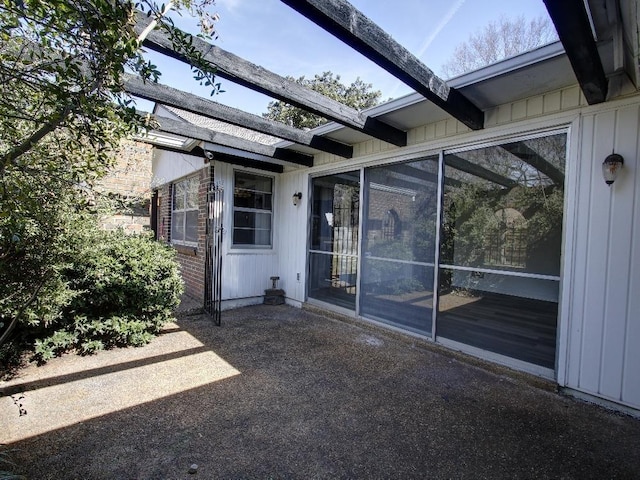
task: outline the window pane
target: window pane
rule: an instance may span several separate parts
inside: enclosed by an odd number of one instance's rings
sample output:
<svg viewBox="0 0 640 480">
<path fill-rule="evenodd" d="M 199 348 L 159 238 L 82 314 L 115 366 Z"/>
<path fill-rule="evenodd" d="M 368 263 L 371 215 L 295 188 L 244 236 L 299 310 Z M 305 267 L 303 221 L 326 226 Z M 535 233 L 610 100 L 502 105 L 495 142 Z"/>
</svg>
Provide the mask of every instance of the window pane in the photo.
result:
<svg viewBox="0 0 640 480">
<path fill-rule="evenodd" d="M 272 194 L 268 193 L 263 193 L 250 191 L 236 188 L 234 192 L 234 204 L 236 207 L 257 209 L 266 210 L 272 210 Z"/>
<path fill-rule="evenodd" d="M 365 221 L 365 244 L 363 248 L 365 256 L 424 262 L 433 264 L 435 260 L 435 240 L 437 217 L 438 169 L 437 156 L 415 162 L 367 169 L 365 173 L 366 186 Z"/>
<path fill-rule="evenodd" d="M 357 275 L 357 257 L 319 253 L 310 253 L 310 260 L 309 297 L 351 310 L 355 310 Z"/>
<path fill-rule="evenodd" d="M 551 369 L 555 367 L 556 327 L 558 308 L 560 262 L 563 213 L 566 134 L 560 134 L 542 138 L 536 138 L 458 153 L 445 155 L 445 186 L 441 243 L 441 263 L 448 265 L 439 274 L 439 303 L 436 335 L 486 350 Z"/>
<path fill-rule="evenodd" d="M 440 286 L 437 334 L 452 340 L 551 369 L 555 367 L 556 334 L 559 288 L 559 281 L 509 276 L 505 275 L 442 269 L 440 273 Z"/>
<path fill-rule="evenodd" d="M 419 161 L 373 168 L 365 170 L 365 212 L 360 310 L 363 315 L 418 333 L 430 334 L 433 311 L 433 291 L 437 212 L 438 174 L 438 157 L 433 156 Z"/>
<path fill-rule="evenodd" d="M 356 171 L 342 174 L 315 178 L 313 180 L 313 187 L 311 227 L 311 249 L 344 254 L 357 254 L 358 240 L 359 210 L 360 173 Z"/>
<path fill-rule="evenodd" d="M 271 235 L 272 185 L 272 178 L 241 172 L 235 172 L 233 245 L 244 245 L 271 246 Z M 254 210 L 262 210 L 266 213 L 259 212 Z"/>
<path fill-rule="evenodd" d="M 564 190 L 564 160 L 566 135 L 562 134 L 458 153 L 445 155 L 445 190 L 441 253 L 442 263 L 459 266 L 514 270 L 523 272 L 559 276 Z"/>
<path fill-rule="evenodd" d="M 233 235 L 233 243 L 237 245 L 250 245 L 269 246 L 271 245 L 270 230 L 259 230 L 244 228 L 234 228 Z"/>
<path fill-rule="evenodd" d="M 172 216 L 171 231 L 171 239 L 178 241 L 184 241 L 185 232 L 184 227 L 185 212 L 173 212 Z"/>
<path fill-rule="evenodd" d="M 234 226 L 237 228 L 246 228 L 271 229 L 271 214 L 254 212 L 234 211 Z"/>
<path fill-rule="evenodd" d="M 238 189 L 250 190 L 269 193 L 272 193 L 272 178 L 243 172 L 235 172 L 235 188 Z"/>
<path fill-rule="evenodd" d="M 184 181 L 174 183 L 173 190 L 174 195 L 173 208 L 175 210 L 184 210 L 185 206 L 185 195 L 186 185 Z"/>
<path fill-rule="evenodd" d="M 185 241 L 192 242 L 198 242 L 198 210 L 191 210 L 186 212 L 186 224 Z"/>
<path fill-rule="evenodd" d="M 186 209 L 198 208 L 198 198 L 199 180 L 196 176 L 187 181 L 186 186 Z"/>
<path fill-rule="evenodd" d="M 422 334 L 431 334 L 432 325 L 434 268 L 410 263 L 399 262 L 394 260 L 385 260 L 363 259 L 362 268 L 362 276 L 361 313 L 366 316 L 372 318 Z"/>
</svg>

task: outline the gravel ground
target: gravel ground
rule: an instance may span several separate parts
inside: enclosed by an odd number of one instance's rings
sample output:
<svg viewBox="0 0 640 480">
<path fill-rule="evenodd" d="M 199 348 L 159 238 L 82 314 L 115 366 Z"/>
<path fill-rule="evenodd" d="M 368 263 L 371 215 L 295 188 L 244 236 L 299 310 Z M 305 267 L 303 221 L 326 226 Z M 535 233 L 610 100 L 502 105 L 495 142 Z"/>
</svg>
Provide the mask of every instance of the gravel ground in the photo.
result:
<svg viewBox="0 0 640 480">
<path fill-rule="evenodd" d="M 411 338 L 285 306 L 257 306 L 223 312 L 223 327 L 214 327 L 205 315 L 184 316 L 145 348 L 108 351 L 91 357 L 65 356 L 42 367 L 28 367 L 13 381 L 0 383 L 0 442 L 8 443 L 20 472 L 34 479 L 143 479 L 428 478 L 513 479 L 517 478 L 640 479 L 640 421 L 556 394 L 545 382 L 453 354 Z"/>
</svg>

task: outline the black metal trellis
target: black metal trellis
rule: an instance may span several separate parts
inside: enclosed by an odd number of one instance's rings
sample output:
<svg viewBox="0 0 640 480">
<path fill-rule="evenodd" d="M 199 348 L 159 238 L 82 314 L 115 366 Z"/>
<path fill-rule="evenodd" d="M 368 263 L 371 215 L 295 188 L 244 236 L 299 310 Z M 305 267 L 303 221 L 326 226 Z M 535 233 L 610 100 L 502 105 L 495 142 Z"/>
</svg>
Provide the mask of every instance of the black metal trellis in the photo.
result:
<svg viewBox="0 0 640 480">
<path fill-rule="evenodd" d="M 206 248 L 205 275 L 204 309 L 212 318 L 216 325 L 221 325 L 222 274 L 222 256 L 223 222 L 223 189 L 221 185 L 212 184 L 207 194 Z"/>
</svg>

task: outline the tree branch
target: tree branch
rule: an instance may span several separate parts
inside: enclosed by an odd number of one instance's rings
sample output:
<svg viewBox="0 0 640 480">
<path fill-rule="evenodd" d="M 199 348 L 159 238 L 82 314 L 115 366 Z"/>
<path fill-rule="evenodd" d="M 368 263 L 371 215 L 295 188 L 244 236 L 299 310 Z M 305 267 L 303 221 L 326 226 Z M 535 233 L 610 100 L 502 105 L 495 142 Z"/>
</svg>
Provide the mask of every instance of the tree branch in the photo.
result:
<svg viewBox="0 0 640 480">
<path fill-rule="evenodd" d="M 0 346 L 4 344 L 14 329 L 25 310 L 29 306 L 35 301 L 40 291 L 43 287 L 48 279 L 48 275 L 44 274 L 41 279 L 35 290 L 31 295 L 27 301 L 22 305 L 19 311 L 11 321 L 11 322 L 5 331 L 0 337 Z"/>
<path fill-rule="evenodd" d="M 3 156 L 0 162 L 0 174 L 2 174 L 10 163 L 14 163 L 20 156 L 26 153 L 38 142 L 47 135 L 55 130 L 65 119 L 71 111 L 70 106 L 66 106 L 61 113 L 52 117 L 50 121 L 45 124 L 20 144 L 10 150 Z"/>
</svg>

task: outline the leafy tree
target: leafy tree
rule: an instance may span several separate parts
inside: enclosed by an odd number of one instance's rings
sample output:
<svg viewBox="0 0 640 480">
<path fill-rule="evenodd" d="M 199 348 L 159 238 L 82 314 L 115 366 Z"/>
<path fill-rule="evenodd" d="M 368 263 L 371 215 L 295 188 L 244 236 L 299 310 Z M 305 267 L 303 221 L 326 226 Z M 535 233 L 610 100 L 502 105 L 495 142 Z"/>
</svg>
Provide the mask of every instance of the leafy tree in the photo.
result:
<svg viewBox="0 0 640 480">
<path fill-rule="evenodd" d="M 213 74 L 190 45 L 187 36 L 173 29 L 171 19 L 165 16 L 165 8 L 146 0 L 135 4 L 128 0 L 93 0 L 89 2 L 70 2 L 66 0 L 0 0 L 0 345 L 19 321 L 24 325 L 47 325 L 59 319 L 63 307 L 71 302 L 73 294 L 67 287 L 64 273 L 96 227 L 91 215 L 97 211 L 91 186 L 112 166 L 114 149 L 121 140 L 145 125 L 145 121 L 137 116 L 128 96 L 124 93 L 122 79 L 125 67 L 152 82 L 161 74 L 154 65 L 144 59 L 137 34 L 134 29 L 136 7 L 158 21 L 158 27 L 169 31 L 175 47 L 191 57 L 195 78 L 213 85 Z M 212 27 L 205 11 L 213 0 L 179 0 L 173 7 L 202 15 L 202 27 Z"/>
<path fill-rule="evenodd" d="M 316 74 L 313 79 L 308 79 L 302 76 L 297 79 L 287 77 L 288 79 L 313 90 L 353 108 L 360 110 L 377 105 L 382 95 L 379 90 L 373 91 L 371 84 L 364 83 L 359 77 L 348 87 L 340 81 L 340 76 L 328 71 L 320 75 Z M 262 116 L 298 128 L 313 128 L 327 122 L 325 118 L 306 111 L 280 101 L 273 101 L 268 104 L 268 111 Z"/>
<path fill-rule="evenodd" d="M 551 42 L 557 40 L 557 32 L 547 17 L 539 17 L 527 21 L 523 15 L 512 19 L 502 17 L 497 21 L 492 22 L 479 31 L 473 34 L 465 41 L 457 46 L 451 59 L 442 66 L 443 75 L 448 78 L 474 70 L 518 54 L 522 53 Z"/>
</svg>

